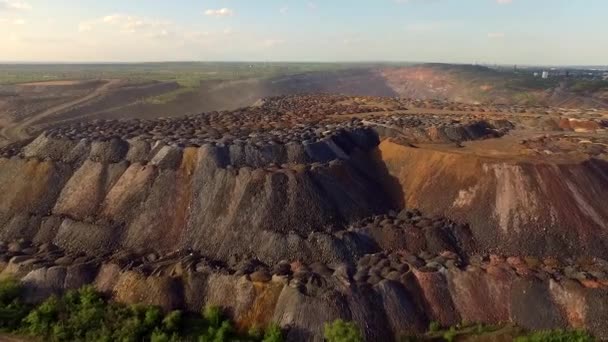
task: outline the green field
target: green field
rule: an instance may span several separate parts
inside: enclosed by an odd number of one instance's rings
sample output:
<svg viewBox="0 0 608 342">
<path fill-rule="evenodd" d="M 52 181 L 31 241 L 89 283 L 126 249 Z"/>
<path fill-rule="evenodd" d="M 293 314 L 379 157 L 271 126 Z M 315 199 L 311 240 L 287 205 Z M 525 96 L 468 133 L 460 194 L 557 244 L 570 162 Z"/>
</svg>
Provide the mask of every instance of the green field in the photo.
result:
<svg viewBox="0 0 608 342">
<path fill-rule="evenodd" d="M 219 81 L 255 78 L 259 79 L 291 75 L 309 72 L 328 72 L 348 69 L 363 68 L 392 65 L 407 65 L 403 63 L 395 64 L 385 63 L 381 64 L 369 63 L 321 63 L 239 62 L 159 62 L 155 63 L 86 64 L 8 64 L 0 65 L 0 85 L 10 85 L 33 82 L 68 80 L 117 79 L 129 80 L 134 83 L 154 81 L 177 82 L 181 88 L 164 94 L 147 98 L 143 102 L 153 104 L 164 104 L 172 101 L 182 94 L 196 91 L 200 85 L 201 81 Z"/>
<path fill-rule="evenodd" d="M 166 63 L 80 64 L 8 64 L 0 65 L 0 84 L 14 84 L 30 82 L 64 80 L 107 79 L 116 78 L 137 81 L 175 81 L 185 87 L 197 86 L 201 80 L 232 80 L 236 79 L 272 77 L 317 71 L 327 71 L 378 66 L 380 64 L 362 63 L 270 63 L 257 62 L 253 63 L 237 62 L 168 62 Z"/>
</svg>

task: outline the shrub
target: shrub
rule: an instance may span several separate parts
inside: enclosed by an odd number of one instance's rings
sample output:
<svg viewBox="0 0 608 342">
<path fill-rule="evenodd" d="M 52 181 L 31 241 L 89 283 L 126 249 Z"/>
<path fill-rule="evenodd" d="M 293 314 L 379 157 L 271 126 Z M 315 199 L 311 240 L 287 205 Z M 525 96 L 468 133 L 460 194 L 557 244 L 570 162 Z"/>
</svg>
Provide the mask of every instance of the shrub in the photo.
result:
<svg viewBox="0 0 608 342">
<path fill-rule="evenodd" d="M 249 329 L 247 333 L 247 337 L 251 340 L 256 341 L 260 341 L 265 337 L 264 332 L 261 328 L 256 325 L 255 325 Z"/>
<path fill-rule="evenodd" d="M 145 311 L 144 316 L 144 322 L 143 320 L 144 325 L 148 328 L 153 328 L 157 326 L 162 320 L 162 315 L 163 317 L 161 310 L 157 307 L 150 307 Z"/>
<path fill-rule="evenodd" d="M 27 314 L 28 310 L 27 306 L 22 303 L 21 298 L 22 288 L 19 282 L 11 277 L 0 281 L 0 329 L 13 329 L 19 325 L 21 321 Z"/>
<path fill-rule="evenodd" d="M 283 340 L 283 336 L 281 328 L 278 324 L 274 323 L 272 323 L 266 328 L 262 341 L 265 342 L 282 342 Z"/>
<path fill-rule="evenodd" d="M 182 312 L 178 310 L 176 310 L 171 312 L 163 319 L 162 324 L 164 329 L 169 332 L 175 332 L 179 330 L 181 325 L 182 317 Z"/>
<path fill-rule="evenodd" d="M 52 331 L 53 327 L 57 320 L 60 309 L 59 306 L 59 300 L 56 296 L 52 296 L 29 313 L 24 319 L 24 323 L 26 326 L 29 333 L 40 336 L 46 336 Z"/>
<path fill-rule="evenodd" d="M 178 342 L 180 341 L 179 337 L 176 333 L 170 334 L 169 334 L 158 329 L 155 329 L 152 333 L 150 338 L 150 342 Z"/>
<path fill-rule="evenodd" d="M 329 342 L 362 342 L 363 340 L 362 336 L 359 330 L 356 325 L 352 322 L 346 322 L 340 319 L 339 319 L 331 323 L 326 323 L 324 327 L 324 335 L 325 339 Z"/>
<path fill-rule="evenodd" d="M 199 338 L 199 342 L 220 342 L 229 341 L 232 334 L 233 330 L 232 326 L 230 322 L 226 320 L 227 321 L 222 321 L 219 327 L 210 326 L 205 334 L 201 335 Z"/>
<path fill-rule="evenodd" d="M 443 339 L 447 341 L 447 342 L 451 342 L 454 341 L 454 340 L 458 334 L 458 332 L 456 328 L 452 326 L 449 330 L 445 331 L 443 334 Z"/>
<path fill-rule="evenodd" d="M 222 319 L 222 309 L 216 306 L 208 306 L 204 308 L 203 313 L 203 317 L 207 322 L 210 326 L 217 328 L 220 326 Z"/>
<path fill-rule="evenodd" d="M 439 332 L 437 331 L 441 330 L 441 326 L 439 322 L 436 321 L 432 321 L 429 325 L 429 332 Z"/>
<path fill-rule="evenodd" d="M 9 305 L 20 299 L 21 291 L 22 293 L 22 288 L 19 282 L 12 278 L 8 278 L 0 281 L 0 306 L 4 307 Z"/>
<path fill-rule="evenodd" d="M 587 333 L 583 331 L 576 330 L 572 331 L 559 330 L 547 331 L 541 331 L 532 333 L 528 335 L 516 338 L 515 342 L 591 342 L 596 340 L 592 336 Z"/>
</svg>

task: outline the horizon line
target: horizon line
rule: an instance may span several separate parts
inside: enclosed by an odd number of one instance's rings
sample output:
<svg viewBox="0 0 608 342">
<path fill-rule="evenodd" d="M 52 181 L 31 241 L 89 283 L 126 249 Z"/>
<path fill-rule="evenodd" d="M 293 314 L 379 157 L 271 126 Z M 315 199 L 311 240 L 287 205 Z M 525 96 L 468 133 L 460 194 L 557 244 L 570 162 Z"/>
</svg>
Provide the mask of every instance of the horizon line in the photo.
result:
<svg viewBox="0 0 608 342">
<path fill-rule="evenodd" d="M 259 60 L 210 60 L 206 61 L 200 60 L 161 60 L 139 61 L 34 61 L 30 60 L 24 61 L 18 61 L 10 60 L 4 61 L 0 60 L 0 65 L 93 65 L 97 64 L 116 65 L 154 64 L 163 63 L 202 63 L 252 63 L 256 64 L 271 63 L 294 64 L 395 64 L 434 64 L 457 65 L 501 66 L 534 67 L 597 67 L 608 68 L 608 64 L 540 64 L 532 63 L 528 64 L 508 63 L 497 63 L 475 62 L 471 63 L 455 62 L 416 61 L 394 60 L 372 60 L 350 61 L 313 61 L 315 60 L 305 61 Z"/>
</svg>

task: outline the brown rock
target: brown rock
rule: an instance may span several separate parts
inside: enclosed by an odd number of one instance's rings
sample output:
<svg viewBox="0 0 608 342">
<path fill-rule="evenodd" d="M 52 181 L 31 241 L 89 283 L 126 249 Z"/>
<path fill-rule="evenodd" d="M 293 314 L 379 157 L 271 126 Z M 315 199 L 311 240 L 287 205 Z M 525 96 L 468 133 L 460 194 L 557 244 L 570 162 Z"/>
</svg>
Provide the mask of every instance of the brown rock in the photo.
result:
<svg viewBox="0 0 608 342">
<path fill-rule="evenodd" d="M 506 261 L 507 261 L 507 263 L 513 267 L 517 267 L 523 265 L 524 263 L 524 261 L 519 257 L 508 257 Z"/>
<path fill-rule="evenodd" d="M 9 243 L 7 247 L 8 247 L 8 251 L 14 253 L 21 253 L 24 248 L 23 244 L 19 242 L 14 241 L 14 242 Z"/>
<path fill-rule="evenodd" d="M 259 270 L 250 274 L 249 277 L 251 281 L 256 282 L 265 283 L 271 281 L 272 277 L 270 273 L 265 270 Z"/>
<path fill-rule="evenodd" d="M 55 262 L 56 265 L 65 266 L 66 266 L 70 265 L 74 263 L 74 259 L 72 257 L 68 256 L 63 256 L 65 257 L 58 258 Z"/>
<path fill-rule="evenodd" d="M 505 258 L 501 256 L 493 254 L 491 254 L 489 258 L 490 258 L 490 264 L 494 266 L 501 264 L 505 262 Z"/>
</svg>

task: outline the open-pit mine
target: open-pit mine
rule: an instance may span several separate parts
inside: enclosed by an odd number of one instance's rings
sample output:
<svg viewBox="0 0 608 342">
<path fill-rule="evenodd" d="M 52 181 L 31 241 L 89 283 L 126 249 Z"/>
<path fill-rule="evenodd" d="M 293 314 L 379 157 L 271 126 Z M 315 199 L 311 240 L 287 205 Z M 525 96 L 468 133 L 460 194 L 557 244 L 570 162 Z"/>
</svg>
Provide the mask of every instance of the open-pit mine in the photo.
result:
<svg viewBox="0 0 608 342">
<path fill-rule="evenodd" d="M 34 138 L 10 144 L 0 150 L 0 275 L 19 278 L 31 302 L 89 284 L 120 302 L 157 305 L 167 310 L 178 308 L 197 312 L 206 305 L 222 306 L 241 330 L 276 322 L 286 329 L 287 340 L 323 341 L 323 323 L 340 318 L 356 323 L 367 341 L 388 341 L 426 331 L 432 321 L 448 327 L 463 322 L 494 324 L 509 323 L 531 330 L 564 328 L 583 329 L 601 339 L 608 339 L 608 112 L 602 110 L 472 104 L 387 97 L 359 97 L 335 95 L 297 95 L 266 98 L 252 106 L 231 111 L 216 111 L 178 118 L 101 120 L 54 125 Z"/>
</svg>

